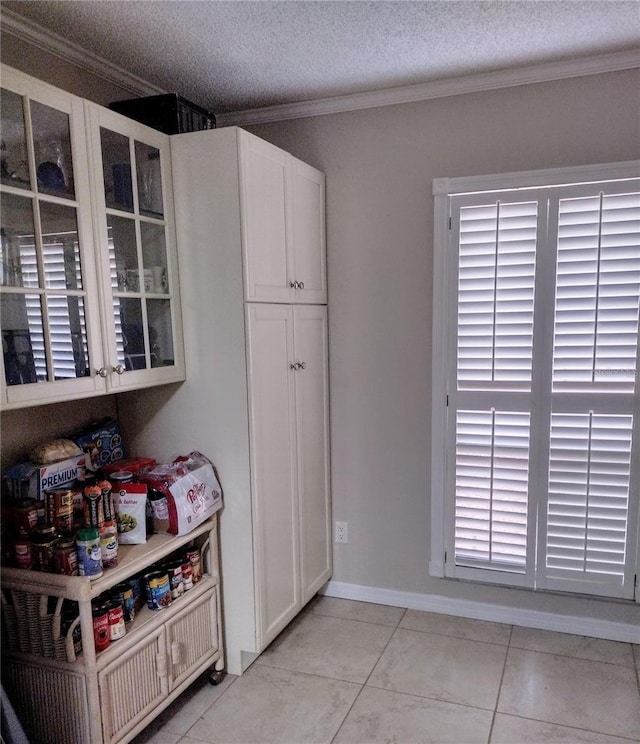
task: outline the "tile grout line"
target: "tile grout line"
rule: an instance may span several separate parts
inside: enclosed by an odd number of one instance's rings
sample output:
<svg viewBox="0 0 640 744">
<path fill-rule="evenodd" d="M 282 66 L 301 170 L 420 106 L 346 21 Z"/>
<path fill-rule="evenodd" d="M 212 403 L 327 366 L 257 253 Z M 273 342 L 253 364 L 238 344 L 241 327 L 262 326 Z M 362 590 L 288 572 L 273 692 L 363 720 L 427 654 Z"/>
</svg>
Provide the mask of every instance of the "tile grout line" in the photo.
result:
<svg viewBox="0 0 640 744">
<path fill-rule="evenodd" d="M 493 733 L 496 718 L 505 675 L 508 658 L 510 649 L 514 626 L 511 624 L 509 635 L 501 676 L 491 721 L 487 743 L 490 744 Z"/>
<path fill-rule="evenodd" d="M 393 631 L 375 663 L 373 664 L 370 672 L 367 676 L 351 705 L 347 711 L 342 721 L 336 731 L 329 744 L 331 744 L 335 741 L 348 717 L 366 686 L 368 681 L 379 663 L 400 625 L 408 609 L 404 608 L 404 611 L 400 617 Z"/>
</svg>

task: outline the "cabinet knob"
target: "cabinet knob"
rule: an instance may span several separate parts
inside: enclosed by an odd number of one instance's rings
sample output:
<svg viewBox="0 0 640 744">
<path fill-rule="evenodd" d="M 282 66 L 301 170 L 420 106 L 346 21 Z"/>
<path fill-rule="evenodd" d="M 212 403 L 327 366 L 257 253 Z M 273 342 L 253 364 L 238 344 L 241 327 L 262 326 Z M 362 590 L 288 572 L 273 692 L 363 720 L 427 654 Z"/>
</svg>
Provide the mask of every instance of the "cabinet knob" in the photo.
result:
<svg viewBox="0 0 640 744">
<path fill-rule="evenodd" d="M 296 362 L 297 363 L 291 363 L 290 365 L 290 369 L 296 371 L 298 370 L 299 366 L 300 365 Z"/>
<path fill-rule="evenodd" d="M 108 376 L 108 372 L 106 368 L 107 367 L 101 367 L 100 369 L 96 370 L 96 374 L 100 377 L 104 379 Z"/>
<path fill-rule="evenodd" d="M 290 288 L 297 289 L 299 288 L 299 283 L 296 281 L 291 281 L 290 284 Z"/>
<path fill-rule="evenodd" d="M 299 362 L 298 365 L 299 369 L 306 369 L 306 363 L 304 362 Z"/>
<path fill-rule="evenodd" d="M 112 367 L 113 371 L 119 375 L 121 375 L 126 371 L 124 366 L 121 364 L 117 364 L 117 365 Z"/>
<path fill-rule="evenodd" d="M 300 289 L 304 289 L 304 282 L 298 282 L 298 288 Z"/>
</svg>

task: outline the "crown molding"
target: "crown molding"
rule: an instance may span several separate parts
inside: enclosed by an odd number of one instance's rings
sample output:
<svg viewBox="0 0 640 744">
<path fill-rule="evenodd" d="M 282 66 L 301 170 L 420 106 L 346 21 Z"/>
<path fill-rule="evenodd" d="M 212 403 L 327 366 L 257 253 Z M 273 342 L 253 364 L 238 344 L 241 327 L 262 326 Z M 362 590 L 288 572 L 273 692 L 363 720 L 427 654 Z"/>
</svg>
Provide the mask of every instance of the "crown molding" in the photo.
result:
<svg viewBox="0 0 640 744">
<path fill-rule="evenodd" d="M 25 42 L 76 66 L 87 70 L 92 74 L 124 89 L 136 96 L 143 96 L 159 94 L 167 92 L 163 89 L 135 75 L 47 29 L 5 8 L 1 8 L 0 16 L 2 32 L 13 36 Z"/>
<path fill-rule="evenodd" d="M 546 63 L 462 76 L 429 82 L 311 100 L 234 112 L 216 113 L 217 126 L 250 125 L 353 111 L 510 87 L 631 69 L 640 67 L 640 49 L 563 61 Z M 125 89 L 137 96 L 152 95 L 167 92 L 162 89 L 87 50 L 3 7 L 1 13 L 2 31 L 18 38 Z"/>
<path fill-rule="evenodd" d="M 464 94 L 624 70 L 640 67 L 640 49 L 603 55 L 513 68 L 379 90 L 234 112 L 215 114 L 218 126 L 259 124 L 291 119 L 310 117 L 413 102 Z"/>
</svg>

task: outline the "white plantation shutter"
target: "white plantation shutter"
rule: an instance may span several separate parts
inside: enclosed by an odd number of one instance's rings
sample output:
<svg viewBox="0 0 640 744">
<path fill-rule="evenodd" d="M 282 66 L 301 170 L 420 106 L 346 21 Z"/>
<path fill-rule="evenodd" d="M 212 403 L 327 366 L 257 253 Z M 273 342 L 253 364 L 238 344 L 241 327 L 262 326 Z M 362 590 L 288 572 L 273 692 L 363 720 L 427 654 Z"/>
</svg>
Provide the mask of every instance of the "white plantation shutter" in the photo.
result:
<svg viewBox="0 0 640 744">
<path fill-rule="evenodd" d="M 460 389 L 482 389 L 489 382 L 508 383 L 508 389 L 530 388 L 533 333 L 533 289 L 535 265 L 537 202 L 506 204 L 497 201 L 493 204 L 461 207 L 459 219 L 460 239 L 458 289 L 458 385 Z"/>
<path fill-rule="evenodd" d="M 640 231 L 640 194 L 605 195 L 601 193 L 594 196 L 559 200 L 557 279 L 553 364 L 554 390 L 587 390 L 596 382 L 602 389 L 633 392 L 637 372 L 636 363 L 638 340 L 638 315 L 640 291 L 640 248 L 638 242 Z"/>
<path fill-rule="evenodd" d="M 486 411 L 458 411 L 456 431 L 456 506 L 455 529 L 456 558 L 461 566 L 490 565 L 495 568 L 524 572 L 526 553 L 528 459 L 530 415 L 521 413 Z"/>
<path fill-rule="evenodd" d="M 549 173 L 549 187 L 542 186 L 545 172 L 504 176 L 508 189 L 496 190 L 501 177 L 487 177 L 491 191 L 481 191 L 482 178 L 443 180 L 433 183 L 440 223 L 436 229 L 436 254 L 434 264 L 434 407 L 433 450 L 434 484 L 432 546 L 432 572 L 438 575 L 632 599 L 638 567 L 640 476 L 640 411 L 638 334 L 640 319 L 640 179 L 628 175 L 640 173 L 640 164 L 620 164 L 620 180 L 581 179 L 582 171 Z"/>
<path fill-rule="evenodd" d="M 620 585 L 624 582 L 627 540 L 632 424 L 632 416 L 601 415 L 590 412 L 585 414 L 551 414 L 549 485 L 546 532 L 546 576 L 559 579 L 576 577 L 578 581 L 604 585 L 602 593 L 608 593 L 607 584 Z"/>
</svg>

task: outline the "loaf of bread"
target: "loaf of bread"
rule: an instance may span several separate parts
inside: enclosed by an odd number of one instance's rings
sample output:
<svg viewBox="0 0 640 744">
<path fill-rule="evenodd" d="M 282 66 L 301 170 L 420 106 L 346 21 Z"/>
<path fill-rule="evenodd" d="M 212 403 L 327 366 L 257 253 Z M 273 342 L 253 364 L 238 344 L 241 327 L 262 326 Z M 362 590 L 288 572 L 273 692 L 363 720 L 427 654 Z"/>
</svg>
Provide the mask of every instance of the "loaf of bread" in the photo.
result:
<svg viewBox="0 0 640 744">
<path fill-rule="evenodd" d="M 35 464 L 44 465 L 53 463 L 82 454 L 82 451 L 72 440 L 60 438 L 44 443 L 35 447 L 29 454 L 30 461 Z"/>
</svg>

